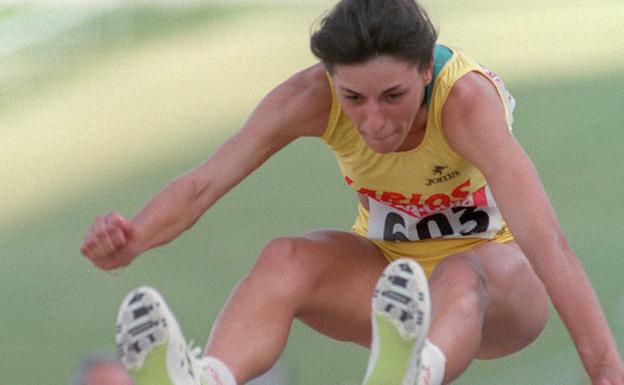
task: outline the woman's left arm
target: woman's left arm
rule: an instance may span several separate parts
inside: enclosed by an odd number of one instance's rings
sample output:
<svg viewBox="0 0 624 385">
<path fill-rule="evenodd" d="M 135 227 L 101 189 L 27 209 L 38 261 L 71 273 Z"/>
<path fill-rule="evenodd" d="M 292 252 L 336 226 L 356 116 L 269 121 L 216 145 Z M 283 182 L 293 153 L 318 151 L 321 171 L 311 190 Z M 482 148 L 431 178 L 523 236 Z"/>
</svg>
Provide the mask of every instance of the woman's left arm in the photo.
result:
<svg viewBox="0 0 624 385">
<path fill-rule="evenodd" d="M 471 72 L 456 82 L 445 104 L 442 117 L 444 133 L 453 149 L 481 170 L 489 184 L 495 199 L 514 237 L 545 286 L 556 309 L 570 333 L 593 385 L 624 385 L 624 364 L 598 299 L 579 259 L 569 246 L 562 231 L 535 167 L 507 126 L 503 104 L 493 85 L 479 73 Z"/>
</svg>

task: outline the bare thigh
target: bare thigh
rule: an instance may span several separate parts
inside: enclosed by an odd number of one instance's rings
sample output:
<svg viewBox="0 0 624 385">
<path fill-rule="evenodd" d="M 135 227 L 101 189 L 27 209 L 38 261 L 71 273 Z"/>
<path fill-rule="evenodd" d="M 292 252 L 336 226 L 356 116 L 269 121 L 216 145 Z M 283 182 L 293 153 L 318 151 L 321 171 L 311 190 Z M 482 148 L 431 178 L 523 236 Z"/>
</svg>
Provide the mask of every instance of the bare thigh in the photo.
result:
<svg viewBox="0 0 624 385">
<path fill-rule="evenodd" d="M 507 355 L 526 347 L 541 333 L 548 319 L 548 298 L 544 287 L 515 241 L 504 243 L 488 243 L 471 250 L 447 258 L 435 269 L 431 277 L 432 295 L 436 297 L 435 291 L 448 291 L 453 284 L 461 288 L 462 282 L 472 282 L 465 287 L 472 288 L 477 287 L 478 299 L 477 311 L 481 310 L 482 325 L 480 343 L 476 352 L 476 358 L 490 359 Z M 469 275 L 473 273 L 478 283 L 476 286 Z M 455 280 L 451 272 L 460 272 Z"/>
<path fill-rule="evenodd" d="M 548 295 L 541 281 L 516 243 L 512 241 L 505 244 L 498 244 L 498 247 L 481 250 L 480 257 L 481 263 L 487 278 L 487 286 L 490 305 L 488 311 L 485 315 L 481 348 L 478 354 L 478 358 L 494 358 L 510 354 L 527 346 L 544 330 L 548 317 Z M 501 256 L 506 262 L 500 263 Z"/>
<path fill-rule="evenodd" d="M 310 275 L 312 284 L 296 315 L 298 319 L 319 332 L 337 340 L 354 342 L 369 347 L 371 339 L 371 326 L 370 317 L 372 292 L 377 281 L 387 262 L 380 250 L 370 241 L 355 234 L 330 230 L 320 230 L 309 233 L 302 237 L 297 245 L 297 258 L 307 266 L 306 270 Z"/>
<path fill-rule="evenodd" d="M 285 237 L 272 240 L 264 247 L 251 271 L 239 282 L 214 325 L 205 351 L 206 355 L 217 357 L 227 364 L 241 384 L 259 375 L 271 367 L 281 354 L 286 343 L 293 319 L 297 318 L 319 332 L 337 340 L 350 341 L 369 347 L 371 336 L 370 311 L 371 298 L 375 283 L 387 263 L 378 248 L 371 242 L 355 234 L 330 230 L 318 230 L 299 237 Z"/>
</svg>

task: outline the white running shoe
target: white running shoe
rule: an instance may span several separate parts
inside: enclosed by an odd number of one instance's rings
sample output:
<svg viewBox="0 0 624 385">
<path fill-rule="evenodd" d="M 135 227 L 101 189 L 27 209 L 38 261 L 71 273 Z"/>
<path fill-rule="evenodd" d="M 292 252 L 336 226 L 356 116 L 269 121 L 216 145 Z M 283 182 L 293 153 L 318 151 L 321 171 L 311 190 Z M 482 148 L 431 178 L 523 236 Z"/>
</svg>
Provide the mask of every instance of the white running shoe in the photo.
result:
<svg viewBox="0 0 624 385">
<path fill-rule="evenodd" d="M 366 377 L 363 383 L 367 385 L 411 385 L 420 384 L 425 376 L 420 357 L 429 328 L 430 320 L 430 299 L 427 278 L 419 264 L 413 260 L 404 258 L 394 261 L 386 267 L 378 281 L 373 294 L 372 311 L 372 327 L 373 331 L 371 351 Z"/>
<path fill-rule="evenodd" d="M 155 289 L 148 287 L 140 287 L 130 292 L 122 302 L 117 318 L 116 341 L 118 352 L 121 360 L 133 378 L 136 385 L 214 385 L 206 376 L 199 357 L 200 353 L 199 348 L 194 348 L 186 343 L 179 326 L 173 314 L 162 297 Z"/>
</svg>

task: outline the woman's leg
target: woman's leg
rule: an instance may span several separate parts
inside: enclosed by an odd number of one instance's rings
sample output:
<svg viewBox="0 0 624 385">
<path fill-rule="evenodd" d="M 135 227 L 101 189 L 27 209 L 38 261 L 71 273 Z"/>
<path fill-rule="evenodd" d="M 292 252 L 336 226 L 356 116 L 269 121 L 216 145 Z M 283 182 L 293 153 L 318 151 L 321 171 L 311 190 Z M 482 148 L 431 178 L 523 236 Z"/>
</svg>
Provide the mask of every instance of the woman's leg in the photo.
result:
<svg viewBox="0 0 624 385">
<path fill-rule="evenodd" d="M 243 383 L 267 370 L 280 355 L 284 347 L 293 319 L 298 318 L 316 330 L 332 338 L 355 342 L 368 347 L 371 342 L 371 296 L 380 274 L 387 264 L 380 251 L 370 242 L 354 234 L 327 230 L 313 232 L 302 237 L 282 238 L 269 242 L 248 275 L 237 286 L 214 326 L 205 354 L 213 359 L 213 370 L 225 362 L 227 375 L 234 374 L 238 383 Z M 429 359 L 429 369 L 437 367 L 447 383 L 459 376 L 474 358 L 495 358 L 517 351 L 534 340 L 544 327 L 548 314 L 547 297 L 543 286 L 514 242 L 503 244 L 489 243 L 447 258 L 437 266 L 429 280 L 431 295 L 431 323 L 423 358 Z M 197 364 L 185 355 L 186 345 L 173 317 L 159 294 L 148 295 L 150 288 L 141 288 L 129 294 L 122 305 L 118 319 L 118 342 L 127 354 L 126 361 L 132 356 L 147 357 L 151 366 L 137 370 L 149 380 L 137 383 L 152 384 L 151 378 L 169 377 L 173 369 L 183 373 L 176 377 L 187 378 L 186 367 L 197 369 Z M 162 366 L 162 353 L 182 349 L 176 358 L 185 358 L 189 365 L 184 365 L 184 359 Z M 395 360 L 393 348 L 387 348 L 385 360 Z M 158 335 L 170 341 L 161 350 Z M 162 316 L 163 322 L 153 323 L 154 316 Z M 144 333 L 136 327 L 150 326 Z"/>
<path fill-rule="evenodd" d="M 505 244 L 488 243 L 471 250 L 447 258 L 435 268 L 429 280 L 432 302 L 432 317 L 429 339 L 441 349 L 446 355 L 445 383 L 450 382 L 463 372 L 474 358 L 496 358 L 515 352 L 526 346 L 536 338 L 544 328 L 548 315 L 548 299 L 543 285 L 532 269 L 519 247 L 513 241 Z"/>
<path fill-rule="evenodd" d="M 355 342 L 368 347 L 371 337 L 370 308 L 372 291 L 381 272 L 387 263 L 379 249 L 368 240 L 350 233 L 322 229 L 299 237 L 279 238 L 268 243 L 259 256 L 255 265 L 235 289 L 215 324 L 204 355 L 218 358 L 228 366 L 239 383 L 243 383 L 269 369 L 281 354 L 286 342 L 293 319 L 297 318 L 319 332 L 335 339 Z"/>
</svg>

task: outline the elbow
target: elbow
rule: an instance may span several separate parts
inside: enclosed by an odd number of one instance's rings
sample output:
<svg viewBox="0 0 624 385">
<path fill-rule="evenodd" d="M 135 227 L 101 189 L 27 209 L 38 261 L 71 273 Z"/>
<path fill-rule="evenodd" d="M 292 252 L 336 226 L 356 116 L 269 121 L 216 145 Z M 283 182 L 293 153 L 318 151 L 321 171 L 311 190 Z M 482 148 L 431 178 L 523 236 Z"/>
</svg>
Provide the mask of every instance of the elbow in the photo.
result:
<svg viewBox="0 0 624 385">
<path fill-rule="evenodd" d="M 565 261 L 571 258 L 577 258 L 570 246 L 564 234 L 560 231 L 553 231 L 553 234 L 550 235 L 548 244 L 549 244 L 548 254 L 550 255 L 557 256 Z"/>
<path fill-rule="evenodd" d="M 564 235 L 560 232 L 556 232 L 555 234 L 551 234 L 544 242 L 546 242 L 541 253 L 544 258 L 539 258 L 544 262 L 551 267 L 547 270 L 554 269 L 553 273 L 562 274 L 570 269 L 576 270 L 581 267 L 581 263 L 577 255 L 572 249 Z"/>
<path fill-rule="evenodd" d="M 525 242 L 522 249 L 537 272 L 545 269 L 549 270 L 555 266 L 562 267 L 571 263 L 576 265 L 578 258 L 570 246 L 562 231 L 554 231 L 543 233 L 539 236 Z"/>
<path fill-rule="evenodd" d="M 559 229 L 558 231 L 553 231 L 553 233 L 548 236 L 548 243 L 550 246 L 550 254 L 556 254 L 564 256 L 568 256 L 573 252 L 565 236 Z"/>
<path fill-rule="evenodd" d="M 197 216 L 199 216 L 205 212 L 210 206 L 212 201 L 210 197 L 210 193 L 211 189 L 209 188 L 211 184 L 209 183 L 202 182 L 196 178 L 191 177 L 189 180 L 191 195 L 191 206 L 198 212 Z"/>
<path fill-rule="evenodd" d="M 200 182 L 193 172 L 189 172 L 178 177 L 170 183 L 170 188 L 177 193 L 173 194 L 181 201 L 183 207 L 189 208 L 193 212 L 198 213 L 195 215 L 191 215 L 192 218 L 200 215 L 208 208 L 204 208 L 208 189 L 205 184 Z"/>
</svg>

